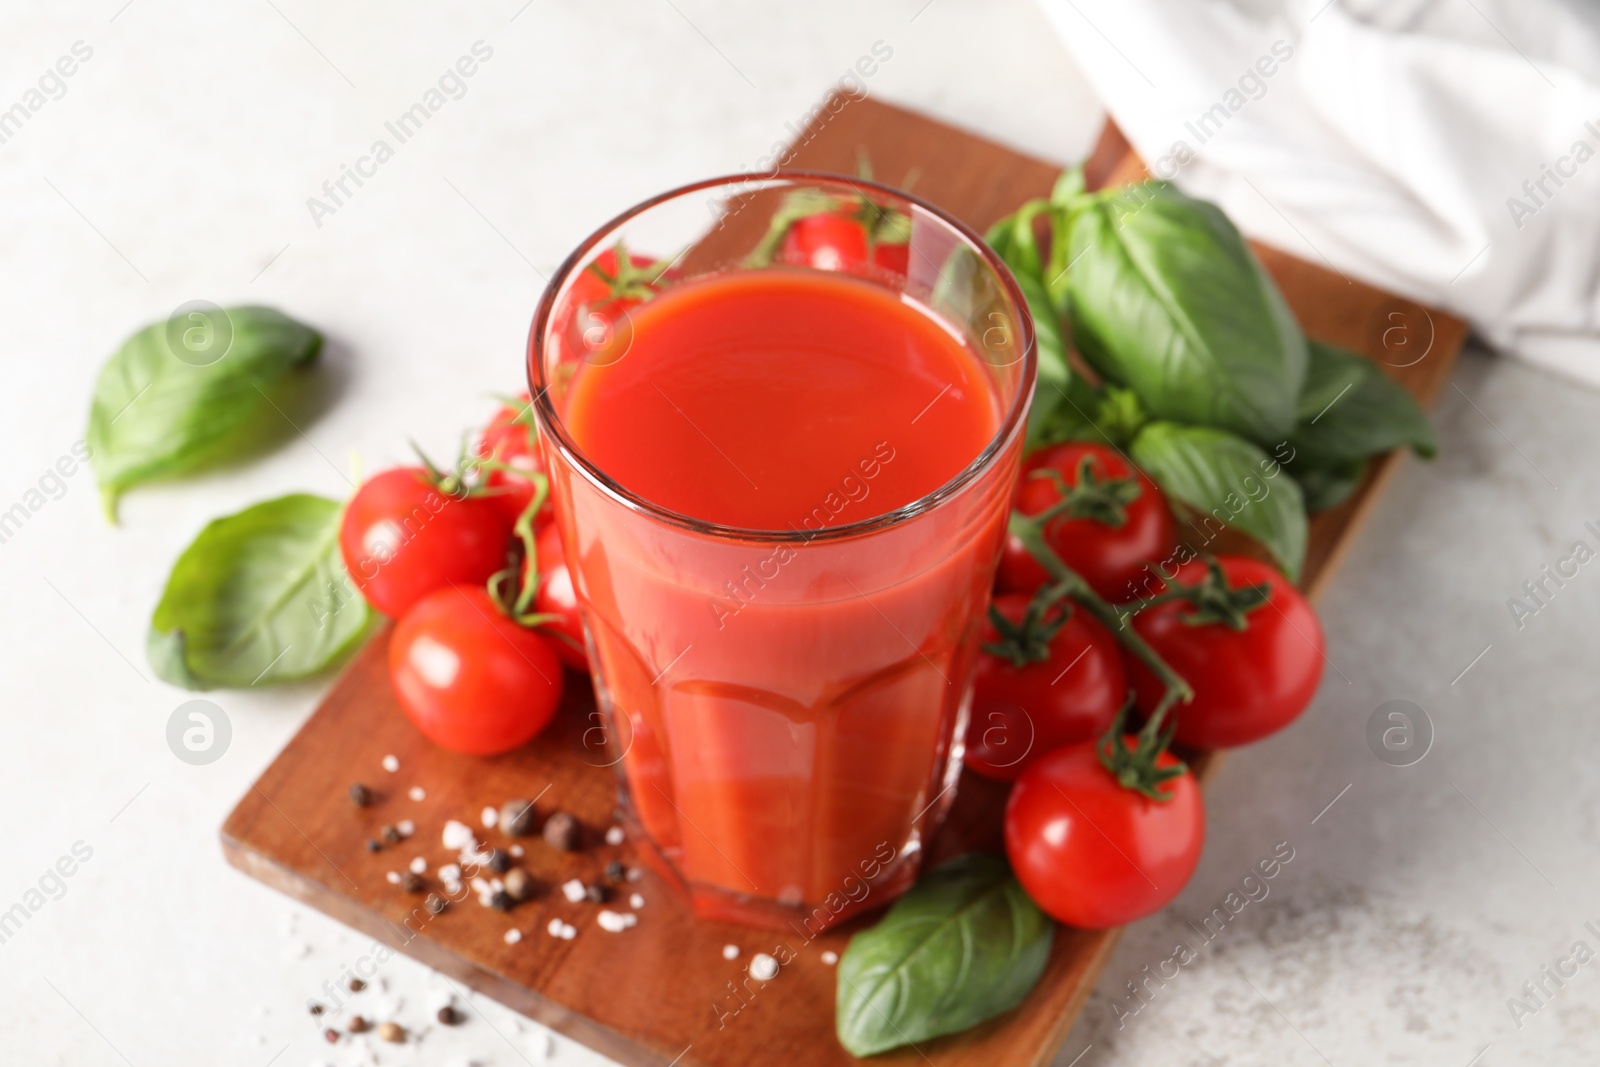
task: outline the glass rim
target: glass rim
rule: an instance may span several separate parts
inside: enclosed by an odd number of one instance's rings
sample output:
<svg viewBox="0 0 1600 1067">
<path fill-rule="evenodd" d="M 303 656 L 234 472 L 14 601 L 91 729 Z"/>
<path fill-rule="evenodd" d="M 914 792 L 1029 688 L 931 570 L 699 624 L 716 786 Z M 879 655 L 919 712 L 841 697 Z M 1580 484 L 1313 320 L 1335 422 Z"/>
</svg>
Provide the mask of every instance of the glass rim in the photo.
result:
<svg viewBox="0 0 1600 1067">
<path fill-rule="evenodd" d="M 803 544 L 845 540 L 899 525 L 932 510 L 961 492 L 995 462 L 1023 421 L 1036 383 L 1036 336 L 1030 307 L 1009 267 L 970 226 L 923 198 L 877 182 L 833 172 L 810 170 L 785 170 L 780 173 L 732 173 L 685 184 L 652 196 L 606 221 L 578 244 L 559 266 L 544 289 L 534 314 L 527 345 L 527 372 L 533 407 L 545 438 L 575 468 L 610 497 L 629 510 L 694 533 L 745 542 Z M 629 221 L 666 202 L 697 192 L 718 187 L 786 183 L 794 185 L 833 185 L 850 192 L 873 191 L 923 209 L 960 236 L 995 274 L 1015 308 L 1023 341 L 1022 376 L 1009 407 L 988 443 L 968 465 L 946 482 L 916 500 L 879 515 L 814 531 L 796 528 L 772 530 L 734 526 L 701 519 L 658 505 L 622 485 L 586 456 L 569 435 L 551 400 L 543 361 L 544 337 L 558 292 L 588 253 Z"/>
</svg>

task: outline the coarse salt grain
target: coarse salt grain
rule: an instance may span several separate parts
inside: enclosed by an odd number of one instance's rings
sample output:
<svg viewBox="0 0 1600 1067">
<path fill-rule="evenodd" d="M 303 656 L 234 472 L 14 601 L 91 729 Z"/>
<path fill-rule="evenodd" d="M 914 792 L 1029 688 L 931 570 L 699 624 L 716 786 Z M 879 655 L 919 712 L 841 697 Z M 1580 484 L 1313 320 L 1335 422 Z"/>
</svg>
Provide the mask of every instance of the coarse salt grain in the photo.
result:
<svg viewBox="0 0 1600 1067">
<path fill-rule="evenodd" d="M 386 880 L 391 884 L 398 885 L 401 881 L 401 875 L 397 872 L 391 871 L 386 873 Z"/>
<path fill-rule="evenodd" d="M 454 851 L 460 851 L 471 847 L 475 843 L 475 838 L 470 827 L 457 820 L 448 820 L 442 832 L 442 842 L 445 848 Z"/>
<path fill-rule="evenodd" d="M 413 859 L 409 865 L 409 869 L 412 873 L 420 875 L 425 873 L 427 868 L 427 863 L 424 857 L 418 856 Z"/>
<path fill-rule="evenodd" d="M 779 964 L 775 958 L 765 953 L 758 953 L 752 958 L 748 969 L 751 976 L 759 980 L 766 981 L 770 980 L 776 976 L 779 970 Z"/>
<path fill-rule="evenodd" d="M 461 876 L 461 870 L 459 866 L 455 864 L 447 864 L 438 868 L 437 874 L 440 879 L 445 882 L 450 882 L 459 883 Z"/>
<path fill-rule="evenodd" d="M 507 931 L 504 935 L 504 941 L 508 944 L 514 944 L 519 942 L 523 936 L 520 930 L 514 928 Z"/>
<path fill-rule="evenodd" d="M 577 928 L 571 924 L 563 923 L 559 935 L 564 940 L 573 940 L 577 934 Z"/>
<path fill-rule="evenodd" d="M 413 820 L 407 819 L 396 824 L 396 828 L 402 837 L 410 837 L 415 831 L 415 824 Z"/>
<path fill-rule="evenodd" d="M 619 845 L 623 843 L 625 839 L 625 833 L 622 827 L 614 825 L 607 830 L 605 836 L 605 842 L 609 845 Z"/>
<path fill-rule="evenodd" d="M 635 867 L 628 870 L 626 876 L 627 881 L 631 883 L 636 883 L 642 880 L 644 876 L 642 868 Z"/>
<path fill-rule="evenodd" d="M 481 818 L 482 823 L 485 828 L 493 828 L 497 825 L 498 819 L 498 809 L 491 806 L 486 806 L 482 809 Z"/>
<path fill-rule="evenodd" d="M 492 889 L 488 881 L 480 877 L 474 877 L 469 883 L 474 890 L 481 896 L 485 896 L 491 893 Z"/>
<path fill-rule="evenodd" d="M 426 798 L 426 792 L 421 786 L 414 786 L 409 789 L 408 794 L 411 800 L 420 802 Z"/>
<path fill-rule="evenodd" d="M 391 773 L 397 772 L 400 766 L 398 758 L 392 754 L 384 756 L 381 763 L 384 770 Z"/>
<path fill-rule="evenodd" d="M 570 903 L 577 903 L 584 900 L 586 896 L 586 886 L 578 879 L 572 879 L 562 884 L 561 888 L 564 896 Z"/>
<path fill-rule="evenodd" d="M 546 928 L 550 936 L 560 938 L 563 922 L 559 918 L 552 918 Z"/>
<path fill-rule="evenodd" d="M 620 932 L 624 930 L 630 925 L 626 920 L 634 917 L 628 914 L 615 912 L 608 909 L 602 909 L 597 916 L 598 925 L 609 932 Z"/>
<path fill-rule="evenodd" d="M 522 858 L 525 854 L 524 848 L 519 844 L 512 844 L 509 849 L 510 855 L 517 858 Z"/>
<path fill-rule="evenodd" d="M 644 906 L 645 900 L 640 893 L 632 893 L 629 898 L 629 903 L 632 908 L 639 909 Z"/>
<path fill-rule="evenodd" d="M 836 964 L 839 958 L 836 952 L 831 951 L 824 951 L 821 955 L 821 961 L 826 965 L 831 966 Z"/>
<path fill-rule="evenodd" d="M 528 1035 L 525 1042 L 528 1053 L 544 1060 L 552 1059 L 556 1053 L 556 1044 L 553 1036 L 547 1033 L 534 1032 Z"/>
<path fill-rule="evenodd" d="M 740 953 L 740 949 L 735 944 L 726 944 L 722 950 L 722 955 L 725 960 L 732 960 L 737 958 Z"/>
</svg>

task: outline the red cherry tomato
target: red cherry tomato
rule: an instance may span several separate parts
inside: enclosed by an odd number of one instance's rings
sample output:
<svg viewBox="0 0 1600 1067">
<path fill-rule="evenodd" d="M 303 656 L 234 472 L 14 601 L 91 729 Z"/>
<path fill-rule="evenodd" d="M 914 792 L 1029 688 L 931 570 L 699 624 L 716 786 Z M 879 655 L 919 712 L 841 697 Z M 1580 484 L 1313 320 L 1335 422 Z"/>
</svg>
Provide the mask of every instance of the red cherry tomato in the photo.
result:
<svg viewBox="0 0 1600 1067">
<path fill-rule="evenodd" d="M 584 269 L 568 291 L 567 302 L 570 307 L 586 304 L 594 305 L 624 295 L 618 291 L 643 280 L 636 276 L 643 274 L 657 262 L 653 258 L 628 253 L 628 268 L 623 269 L 618 246 L 614 245 L 598 254 Z"/>
<path fill-rule="evenodd" d="M 873 246 L 872 260 L 877 266 L 902 276 L 909 273 L 909 261 L 910 253 L 909 242 L 887 242 L 881 241 Z"/>
<path fill-rule="evenodd" d="M 450 585 L 479 586 L 506 565 L 512 527 L 490 497 L 450 495 L 436 486 L 422 467 L 403 467 L 386 470 L 367 481 L 347 504 L 340 528 L 340 551 L 353 581 L 375 610 L 396 619 L 425 595 Z"/>
<path fill-rule="evenodd" d="M 981 651 L 975 670 L 974 696 L 966 737 L 965 764 L 974 771 L 999 780 L 1015 780 L 1035 759 L 1061 746 L 1099 738 L 1110 726 L 1129 691 L 1117 640 L 1082 609 L 1073 609 L 1046 646 L 1046 658 L 1017 666 L 1009 658 Z M 1019 593 L 995 597 L 993 607 L 1014 625 L 1022 622 L 1030 599 Z M 1003 641 L 991 620 L 982 639 L 985 647 Z"/>
<path fill-rule="evenodd" d="M 1023 469 L 1014 504 L 1023 514 L 1036 515 L 1062 498 L 1048 472 L 1057 472 L 1068 487 L 1078 487 L 1080 470 L 1085 462 L 1098 482 L 1133 478 L 1136 496 L 1119 507 L 1124 520 L 1117 526 L 1094 514 L 1079 518 L 1061 516 L 1046 525 L 1046 541 L 1066 564 L 1076 570 L 1099 595 L 1115 603 L 1145 595 L 1146 564 L 1163 560 L 1177 541 L 1175 522 L 1163 494 L 1147 476 L 1136 470 L 1115 450 L 1094 443 L 1075 442 L 1049 448 L 1032 457 Z M 1048 574 L 1016 537 L 1009 537 L 999 566 L 999 586 L 1002 591 L 1031 593 L 1047 582 Z"/>
<path fill-rule="evenodd" d="M 627 253 L 620 244 L 600 253 L 576 278 L 567 292 L 555 323 L 556 332 L 564 338 L 565 349 L 576 358 L 594 362 L 609 363 L 624 356 L 630 335 L 625 325 L 619 325 L 628 310 L 651 296 L 659 280 L 656 260 Z"/>
<path fill-rule="evenodd" d="M 508 618 L 481 587 L 439 590 L 417 603 L 394 628 L 389 651 L 391 681 L 400 705 L 419 730 L 433 742 L 449 750 L 471 755 L 490 755 L 517 749 L 541 731 L 552 718 L 563 691 L 562 667 L 548 639 Z"/>
<path fill-rule="evenodd" d="M 546 473 L 538 442 L 537 431 L 533 421 L 528 394 L 523 393 L 518 404 L 504 404 L 482 431 L 474 451 L 476 456 L 505 465 L 511 470 L 490 469 L 484 477 L 484 485 L 493 491 L 489 494 L 513 526 L 535 495 L 535 484 L 530 475 Z M 552 500 L 548 495 L 535 520 L 536 527 L 548 523 L 553 516 Z"/>
<path fill-rule="evenodd" d="M 1286 726 L 1302 713 L 1316 693 L 1324 665 L 1324 636 L 1315 612 L 1300 593 L 1272 566 L 1244 557 L 1218 557 L 1230 589 L 1262 584 L 1268 587 L 1267 602 L 1245 613 L 1246 630 L 1237 631 L 1219 621 L 1197 625 L 1185 620 L 1194 610 L 1181 600 L 1158 605 L 1133 617 L 1132 627 L 1196 692 L 1192 703 L 1174 705 L 1169 713 L 1176 717 L 1176 741 L 1198 748 L 1234 747 L 1258 740 Z M 1151 671 L 1130 658 L 1137 706 L 1147 713 L 1154 709 L 1164 690 Z M 1193 560 L 1177 568 L 1176 581 L 1198 583 L 1208 573 L 1205 561 Z"/>
<path fill-rule="evenodd" d="M 1197 866 L 1204 839 L 1204 812 L 1199 786 L 1188 771 L 1159 786 L 1169 799 L 1159 802 L 1120 784 L 1101 763 L 1093 741 L 1054 750 L 1035 761 L 1014 786 L 1005 811 L 1004 826 L 1007 853 L 1020 883 L 1039 907 L 1058 921 L 1084 929 L 1102 929 L 1121 925 L 1157 911 L 1177 896 Z M 1177 759 L 1163 752 L 1156 766 L 1171 766 Z"/>
<path fill-rule="evenodd" d="M 780 259 L 785 263 L 835 271 L 858 271 L 869 260 L 867 231 L 857 218 L 827 211 L 797 219 L 786 233 L 781 246 Z"/>
<path fill-rule="evenodd" d="M 558 529 L 550 524 L 539 533 L 536 544 L 539 575 L 534 607 L 537 613 L 559 616 L 558 621 L 546 624 L 541 628 L 552 632 L 551 644 L 563 662 L 580 671 L 587 672 L 589 668 L 584 633 L 571 574 L 566 564 Z"/>
</svg>

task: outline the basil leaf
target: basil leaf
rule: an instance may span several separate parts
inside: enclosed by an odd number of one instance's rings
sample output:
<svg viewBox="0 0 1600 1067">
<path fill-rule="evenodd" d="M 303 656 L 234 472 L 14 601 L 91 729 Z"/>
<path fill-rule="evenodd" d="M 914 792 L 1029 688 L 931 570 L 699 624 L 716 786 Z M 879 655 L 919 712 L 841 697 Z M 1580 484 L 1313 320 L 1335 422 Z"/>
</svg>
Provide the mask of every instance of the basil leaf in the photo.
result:
<svg viewBox="0 0 1600 1067">
<path fill-rule="evenodd" d="M 1333 467 L 1314 467 L 1297 461 L 1288 465 L 1292 475 L 1301 489 L 1307 512 L 1313 514 L 1336 507 L 1347 499 L 1361 483 L 1366 473 L 1367 460 L 1356 460 Z"/>
<path fill-rule="evenodd" d="M 1301 490 L 1292 477 L 1281 477 L 1283 466 L 1252 443 L 1220 429 L 1154 421 L 1142 428 L 1129 447 L 1133 460 L 1161 487 L 1168 497 L 1194 512 L 1195 523 L 1203 530 L 1218 522 L 1249 535 L 1266 547 L 1290 579 L 1297 578 L 1304 560 L 1307 538 L 1307 518 Z"/>
<path fill-rule="evenodd" d="M 977 853 L 959 856 L 922 877 L 875 926 L 854 936 L 838 964 L 836 1027 L 840 1043 L 855 1056 L 865 1056 L 924 1039 L 964 1030 L 1016 1006 L 1034 986 L 1046 965 L 1054 933 L 1053 925 L 1027 896 L 1001 856 Z"/>
<path fill-rule="evenodd" d="M 1428 418 L 1411 394 L 1387 376 L 1377 364 L 1352 352 L 1322 342 L 1311 342 L 1309 372 L 1298 406 L 1299 421 L 1289 441 L 1309 464 L 1323 468 L 1344 465 L 1406 445 L 1429 459 L 1436 453 L 1436 439 Z"/>
<path fill-rule="evenodd" d="M 1081 200 L 1072 212 L 1067 284 L 1074 339 L 1086 359 L 1105 379 L 1134 388 L 1147 409 L 1158 418 L 1224 428 L 1266 446 L 1283 441 L 1293 427 L 1308 358 L 1304 337 L 1277 289 L 1226 216 L 1213 204 L 1188 198 L 1165 183 L 1149 182 L 1100 192 Z"/>
<path fill-rule="evenodd" d="M 114 522 L 117 500 L 124 491 L 137 484 L 190 469 L 221 454 L 253 415 L 272 410 L 264 392 L 297 366 L 311 362 L 321 349 L 322 335 L 275 310 L 261 306 L 226 309 L 209 308 L 147 326 L 130 336 L 101 369 L 94 392 L 87 439 L 108 515 Z"/>
<path fill-rule="evenodd" d="M 252 686 L 301 678 L 329 665 L 357 643 L 366 632 L 371 612 L 348 578 L 338 548 L 338 534 L 342 509 L 337 501 L 305 494 L 295 494 L 260 503 L 209 523 L 176 561 L 151 621 L 146 654 L 157 674 L 169 683 L 191 689 Z"/>
<path fill-rule="evenodd" d="M 1052 304 L 1060 315 L 1066 316 L 1069 305 L 1069 287 L 1070 245 L 1068 230 L 1073 210 L 1090 195 L 1086 192 L 1083 168 L 1079 165 L 1062 172 L 1053 186 L 1049 201 L 1051 206 L 1050 219 L 1051 243 L 1048 261 L 1043 266 L 1043 277 Z"/>
<path fill-rule="evenodd" d="M 1017 276 L 1026 275 L 1042 279 L 1042 260 L 1033 231 L 1034 220 L 1041 214 L 1051 210 L 1048 201 L 1036 199 L 1025 203 L 1016 211 L 992 224 L 985 235 L 985 241 Z"/>
<path fill-rule="evenodd" d="M 1031 448 L 1039 443 L 1045 428 L 1062 408 L 1067 408 L 1062 414 L 1069 419 L 1074 416 L 1069 400 L 1076 389 L 1073 374 L 1068 363 L 1065 338 L 1058 319 L 1042 282 L 1031 274 L 1017 273 L 1016 278 L 1027 303 L 1034 324 L 1037 376 L 1034 394 L 1028 417 L 1027 442 Z"/>
<path fill-rule="evenodd" d="M 1051 214 L 1053 227 L 1061 213 L 1044 200 L 1034 200 L 992 226 L 985 239 L 1010 268 L 1026 301 L 1034 325 L 1037 381 L 1029 413 L 1026 439 L 1029 450 L 1076 434 L 1088 426 L 1088 415 L 1095 402 L 1094 390 L 1071 370 L 1059 309 L 1051 293 L 1033 230 L 1034 218 L 1043 213 Z"/>
</svg>

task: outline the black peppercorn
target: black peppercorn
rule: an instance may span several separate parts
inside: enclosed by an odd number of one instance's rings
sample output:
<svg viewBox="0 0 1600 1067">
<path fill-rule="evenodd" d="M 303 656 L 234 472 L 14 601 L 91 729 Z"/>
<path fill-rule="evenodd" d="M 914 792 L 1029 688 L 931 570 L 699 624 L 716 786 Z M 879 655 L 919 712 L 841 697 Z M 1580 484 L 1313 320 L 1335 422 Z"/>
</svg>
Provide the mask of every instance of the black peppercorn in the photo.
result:
<svg viewBox="0 0 1600 1067">
<path fill-rule="evenodd" d="M 513 901 L 524 901 L 532 897 L 535 889 L 533 879 L 520 867 L 507 872 L 504 880 L 505 891 Z"/>
<path fill-rule="evenodd" d="M 578 848 L 579 828 L 576 818 L 568 813 L 559 811 L 554 813 L 546 820 L 543 831 L 543 838 L 548 845 L 560 851 L 574 851 Z"/>
<path fill-rule="evenodd" d="M 532 801 L 519 798 L 506 801 L 500 810 L 498 825 L 508 834 L 515 836 L 526 836 L 533 833 L 536 817 Z"/>
</svg>

